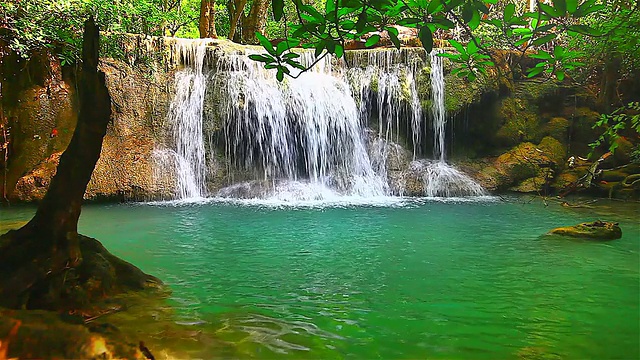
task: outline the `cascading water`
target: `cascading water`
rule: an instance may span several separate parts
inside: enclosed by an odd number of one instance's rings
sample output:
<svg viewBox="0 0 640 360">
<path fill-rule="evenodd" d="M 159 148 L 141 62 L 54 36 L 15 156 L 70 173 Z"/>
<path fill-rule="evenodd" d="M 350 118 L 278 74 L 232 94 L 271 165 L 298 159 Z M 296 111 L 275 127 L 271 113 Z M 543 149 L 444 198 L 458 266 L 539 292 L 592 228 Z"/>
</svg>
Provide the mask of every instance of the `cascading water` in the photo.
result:
<svg viewBox="0 0 640 360">
<path fill-rule="evenodd" d="M 176 73 L 176 93 L 170 107 L 169 116 L 173 137 L 167 149 L 155 152 L 162 165 L 173 169 L 176 181 L 176 197 L 183 199 L 207 196 L 209 182 L 224 179 L 222 183 L 233 184 L 216 192 L 215 196 L 233 198 L 264 198 L 287 201 L 294 200 L 325 200 L 343 196 L 371 198 L 389 195 L 398 191 L 389 189 L 387 167 L 389 161 L 399 164 L 409 162 L 400 143 L 413 147 L 413 161 L 409 170 L 421 172 L 426 196 L 450 196 L 483 195 L 483 188 L 445 162 L 445 146 L 444 79 L 441 58 L 431 54 L 434 145 L 435 161 L 416 160 L 423 147 L 424 116 L 416 87 L 417 76 L 424 62 L 424 52 L 413 50 L 356 51 L 347 63 L 327 57 L 298 78 L 277 82 L 274 71 L 264 69 L 261 63 L 250 60 L 245 54 L 226 54 L 210 64 L 215 71 L 205 72 L 206 41 L 176 41 L 172 56 L 181 60 L 186 67 Z M 315 60 L 311 52 L 304 51 L 299 53 L 302 64 L 311 64 Z M 214 162 L 221 158 L 228 168 L 219 174 L 212 170 Z M 401 170 L 396 164 L 393 169 L 396 173 Z"/>
<path fill-rule="evenodd" d="M 339 76 L 334 76 L 330 58 L 319 62 L 310 72 L 302 74 L 299 79 L 279 83 L 275 78 L 275 72 L 263 69 L 262 64 L 249 60 L 245 55 L 222 57 L 217 67 L 226 71 L 219 71 L 225 145 L 225 154 L 235 167 L 247 172 L 261 172 L 253 176 L 261 182 L 242 183 L 221 190 L 218 194 L 224 197 L 272 197 L 284 200 L 291 197 L 298 199 L 322 199 L 338 195 L 348 195 L 366 197 L 383 196 L 389 193 L 385 178 L 374 172 L 366 147 L 360 113 L 348 84 Z M 311 53 L 304 51 L 301 55 L 302 63 L 309 64 L 313 61 Z"/>
<path fill-rule="evenodd" d="M 434 50 L 430 53 L 431 73 L 432 126 L 434 142 L 433 149 L 434 161 L 424 160 L 411 162 L 411 171 L 421 174 L 424 187 L 424 192 L 427 197 L 449 197 L 472 196 L 481 196 L 485 195 L 484 189 L 472 179 L 452 166 L 446 163 L 445 133 L 446 127 L 445 86 L 442 56 L 438 56 L 438 50 Z"/>
<path fill-rule="evenodd" d="M 163 166 L 173 166 L 176 180 L 176 196 L 181 199 L 203 197 L 205 193 L 205 182 L 206 164 L 203 131 L 203 105 L 206 88 L 206 75 L 204 71 L 204 60 L 206 53 L 206 46 L 209 40 L 195 40 L 177 39 L 172 46 L 172 56 L 176 62 L 182 63 L 185 67 L 175 74 L 175 95 L 169 110 L 168 121 L 172 129 L 173 137 L 173 149 L 157 151 L 155 155 L 158 162 L 163 163 Z"/>
</svg>

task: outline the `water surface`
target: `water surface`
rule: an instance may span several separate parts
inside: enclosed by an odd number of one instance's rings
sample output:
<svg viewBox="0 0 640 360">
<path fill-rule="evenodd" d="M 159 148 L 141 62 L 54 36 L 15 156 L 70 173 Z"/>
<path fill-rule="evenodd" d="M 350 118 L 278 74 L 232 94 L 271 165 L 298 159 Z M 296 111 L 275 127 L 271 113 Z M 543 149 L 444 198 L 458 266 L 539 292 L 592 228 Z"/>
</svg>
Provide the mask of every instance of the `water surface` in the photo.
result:
<svg viewBox="0 0 640 360">
<path fill-rule="evenodd" d="M 639 357 L 640 237 L 638 204 L 601 200 L 588 209 L 565 208 L 554 202 L 545 207 L 539 199 L 528 203 L 529 198 L 514 198 L 503 201 L 422 201 L 401 199 L 373 205 L 281 206 L 266 203 L 236 202 L 164 203 L 84 206 L 80 224 L 81 233 L 100 239 L 109 250 L 165 281 L 173 291 L 167 303 L 175 310 L 171 321 L 191 330 L 190 340 L 176 341 L 169 332 L 160 329 L 150 335 L 153 347 L 167 347 L 167 353 L 204 357 L 216 355 L 246 358 L 413 358 L 456 359 L 537 358 L 552 359 L 635 359 Z M 621 222 L 623 239 L 602 243 L 541 236 L 552 228 L 599 219 Z M 2 208 L 3 225 L 29 218 L 34 209 L 26 207 Z"/>
</svg>

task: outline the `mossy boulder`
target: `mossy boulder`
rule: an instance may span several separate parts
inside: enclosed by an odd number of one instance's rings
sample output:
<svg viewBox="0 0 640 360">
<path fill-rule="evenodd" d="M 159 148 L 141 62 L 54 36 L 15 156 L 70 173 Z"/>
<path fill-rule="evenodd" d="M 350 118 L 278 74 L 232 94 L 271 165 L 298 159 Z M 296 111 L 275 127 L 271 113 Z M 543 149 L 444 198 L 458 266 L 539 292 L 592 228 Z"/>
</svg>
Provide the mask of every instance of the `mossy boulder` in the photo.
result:
<svg viewBox="0 0 640 360">
<path fill-rule="evenodd" d="M 618 224 L 619 223 L 606 222 L 598 220 L 590 223 L 583 223 L 572 226 L 555 228 L 548 233 L 550 235 L 556 235 L 595 240 L 604 240 L 602 241 L 618 239 L 622 237 L 622 231 Z"/>
<path fill-rule="evenodd" d="M 559 141 L 566 142 L 568 138 L 568 131 L 570 126 L 570 122 L 566 118 L 560 117 L 552 117 L 549 121 L 545 126 L 544 132 Z"/>
<path fill-rule="evenodd" d="M 507 190 L 519 192 L 537 192 L 545 189 L 553 180 L 558 170 L 562 168 L 566 151 L 564 145 L 554 138 L 547 135 L 538 145 L 530 142 L 521 143 L 495 158 L 472 161 L 463 164 L 463 168 L 467 172 L 488 190 Z"/>
<path fill-rule="evenodd" d="M 539 144 L 538 148 L 543 151 L 544 155 L 550 159 L 554 164 L 556 168 L 561 168 L 566 160 L 566 148 L 560 141 L 555 138 L 550 136 L 545 136 Z"/>
<path fill-rule="evenodd" d="M 522 99 L 512 97 L 503 99 L 498 109 L 498 116 L 502 124 L 495 137 L 497 142 L 503 146 L 513 146 L 523 142 L 537 142 L 541 140 L 543 135 L 543 131 L 539 117 L 535 112 L 535 108 L 532 108 L 528 102 Z"/>
<path fill-rule="evenodd" d="M 621 165 L 629 163 L 631 160 L 631 153 L 635 148 L 634 144 L 625 137 L 619 136 L 615 141 L 616 148 L 613 155 L 614 156 L 614 160 L 617 165 Z"/>
</svg>

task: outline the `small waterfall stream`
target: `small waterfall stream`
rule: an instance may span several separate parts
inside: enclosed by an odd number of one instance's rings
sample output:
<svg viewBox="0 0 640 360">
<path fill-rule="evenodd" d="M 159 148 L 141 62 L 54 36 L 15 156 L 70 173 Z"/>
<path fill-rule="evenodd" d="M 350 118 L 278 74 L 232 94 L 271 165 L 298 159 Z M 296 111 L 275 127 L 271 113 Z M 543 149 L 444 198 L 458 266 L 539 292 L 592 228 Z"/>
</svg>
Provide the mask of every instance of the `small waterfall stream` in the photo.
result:
<svg viewBox="0 0 640 360">
<path fill-rule="evenodd" d="M 433 149 L 434 161 L 426 160 L 415 161 L 411 163 L 411 168 L 414 172 L 422 174 L 422 179 L 424 186 L 424 192 L 427 197 L 449 197 L 472 196 L 482 196 L 486 194 L 482 186 L 463 173 L 446 163 L 445 131 L 446 127 L 445 84 L 443 66 L 443 58 L 438 55 L 438 50 L 434 50 L 430 53 L 431 73 L 431 95 L 432 105 L 431 109 L 434 140 Z"/>
<path fill-rule="evenodd" d="M 181 199 L 205 197 L 205 183 L 206 163 L 203 128 L 203 106 L 206 88 L 206 75 L 204 71 L 204 61 L 208 39 L 198 40 L 177 39 L 173 47 L 173 59 L 185 65 L 184 69 L 177 71 L 175 75 L 176 91 L 169 109 L 168 122 L 172 130 L 173 149 L 157 151 L 155 155 L 162 167 L 174 167 L 176 181 L 176 196 Z"/>
<path fill-rule="evenodd" d="M 297 79 L 275 80 L 275 71 L 265 70 L 260 63 L 248 59 L 247 54 L 226 54 L 217 58 L 215 63 L 205 64 L 207 40 L 175 42 L 173 56 L 181 60 L 185 67 L 175 74 L 176 92 L 170 107 L 168 122 L 171 126 L 173 137 L 166 149 L 155 151 L 163 168 L 172 167 L 175 174 L 176 187 L 175 196 L 180 199 L 197 198 L 213 195 L 226 198 L 265 198 L 285 201 L 304 200 L 325 200 L 347 196 L 351 197 L 374 198 L 393 194 L 388 181 L 387 163 L 392 156 L 401 157 L 403 144 L 412 149 L 411 171 L 418 171 L 423 175 L 425 196 L 460 196 L 485 194 L 481 187 L 445 162 L 445 144 L 444 77 L 441 58 L 431 54 L 434 145 L 435 161 L 415 160 L 421 153 L 424 140 L 425 118 L 416 87 L 417 76 L 424 63 L 424 53 L 392 50 L 355 52 L 348 62 L 327 57 Z M 213 163 L 221 157 L 226 167 L 225 182 L 231 185 L 211 193 L 207 189 L 212 175 Z M 311 64 L 314 60 L 312 52 L 302 51 L 300 55 L 302 64 Z"/>
</svg>

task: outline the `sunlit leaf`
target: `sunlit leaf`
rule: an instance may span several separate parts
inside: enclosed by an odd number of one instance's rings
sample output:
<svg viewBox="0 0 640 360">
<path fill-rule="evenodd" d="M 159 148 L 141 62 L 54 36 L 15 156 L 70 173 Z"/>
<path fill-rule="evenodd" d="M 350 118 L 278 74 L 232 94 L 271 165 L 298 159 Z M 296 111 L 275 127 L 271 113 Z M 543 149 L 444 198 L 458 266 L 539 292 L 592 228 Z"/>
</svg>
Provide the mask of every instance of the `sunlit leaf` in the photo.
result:
<svg viewBox="0 0 640 360">
<path fill-rule="evenodd" d="M 379 37 L 381 36 L 376 34 L 368 38 L 366 42 L 365 43 L 365 47 L 370 47 L 378 43 L 381 37 Z"/>
</svg>

